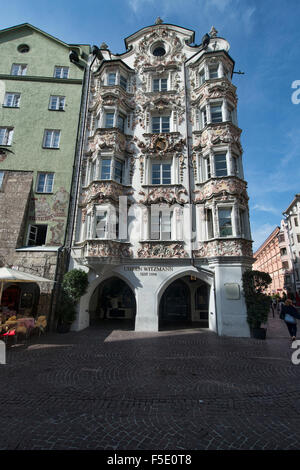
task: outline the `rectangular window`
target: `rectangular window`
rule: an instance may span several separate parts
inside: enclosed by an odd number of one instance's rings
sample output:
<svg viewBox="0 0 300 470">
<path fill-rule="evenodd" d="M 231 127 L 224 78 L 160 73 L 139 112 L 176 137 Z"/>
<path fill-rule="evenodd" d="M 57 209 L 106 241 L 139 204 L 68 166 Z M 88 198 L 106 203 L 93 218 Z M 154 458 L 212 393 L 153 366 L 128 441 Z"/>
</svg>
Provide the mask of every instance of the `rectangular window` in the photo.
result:
<svg viewBox="0 0 300 470">
<path fill-rule="evenodd" d="M 298 219 L 296 216 L 294 219 L 294 223 L 295 227 L 298 227 Z"/>
<path fill-rule="evenodd" d="M 96 234 L 96 238 L 98 238 L 103 239 L 107 237 L 107 211 L 100 211 L 96 212 L 96 231 L 95 229 Z"/>
<path fill-rule="evenodd" d="M 101 162 L 101 175 L 100 179 L 104 180 L 108 180 L 110 179 L 110 175 L 111 171 L 110 172 L 111 166 L 111 159 L 102 159 Z"/>
<path fill-rule="evenodd" d="M 13 136 L 13 133 L 14 129 L 13 128 L 5 127 L 0 127 L 0 145 L 4 145 L 7 146 L 11 145 Z"/>
<path fill-rule="evenodd" d="M 123 181 L 124 167 L 124 162 L 123 162 L 119 160 L 115 160 L 114 173 L 114 180 L 120 183 L 124 182 Z"/>
<path fill-rule="evenodd" d="M 4 106 L 16 108 L 18 108 L 20 103 L 20 93 L 12 93 L 8 92 L 5 94 L 4 105 Z"/>
<path fill-rule="evenodd" d="M 124 116 L 119 114 L 118 117 L 118 127 L 120 131 L 124 133 L 125 125 L 125 118 Z"/>
<path fill-rule="evenodd" d="M 204 128 L 207 124 L 207 115 L 206 108 L 203 108 L 201 111 L 201 128 Z"/>
<path fill-rule="evenodd" d="M 210 239 L 214 237 L 213 222 L 212 214 L 212 210 L 211 209 L 207 209 L 206 211 L 207 229 L 207 233 L 208 239 Z"/>
<path fill-rule="evenodd" d="M 215 173 L 217 177 L 227 176 L 227 169 L 226 154 L 216 154 L 214 158 L 215 160 Z"/>
<path fill-rule="evenodd" d="M 171 164 L 161 163 L 157 164 L 152 164 L 152 177 L 151 184 L 171 184 Z"/>
<path fill-rule="evenodd" d="M 127 78 L 122 75 L 120 75 L 120 85 L 126 92 L 127 88 Z"/>
<path fill-rule="evenodd" d="M 60 130 L 45 130 L 44 134 L 44 138 L 43 147 L 48 148 L 59 148 L 60 134 Z"/>
<path fill-rule="evenodd" d="M 220 236 L 222 237 L 231 236 L 232 234 L 232 229 L 231 212 L 231 208 L 229 209 L 220 209 L 218 210 L 219 218 L 219 224 Z"/>
<path fill-rule="evenodd" d="M 213 123 L 217 123 L 222 122 L 222 106 L 220 105 L 212 105 L 211 108 L 211 122 Z"/>
<path fill-rule="evenodd" d="M 297 234 L 297 243 L 300 243 L 300 234 Z"/>
<path fill-rule="evenodd" d="M 200 70 L 199 77 L 199 85 L 202 85 L 205 81 L 205 72 L 203 69 L 201 72 Z"/>
<path fill-rule="evenodd" d="M 168 80 L 165 78 L 160 78 L 158 79 L 153 79 L 153 91 L 167 91 L 168 89 Z"/>
<path fill-rule="evenodd" d="M 56 96 L 52 95 L 54 96 L 50 96 L 49 109 L 52 110 L 57 110 L 61 111 L 64 110 L 65 106 L 65 97 L 63 96 Z"/>
<path fill-rule="evenodd" d="M 11 75 L 20 76 L 25 76 L 27 71 L 27 64 L 13 64 L 11 70 Z"/>
<path fill-rule="evenodd" d="M 53 192 L 54 174 L 55 173 L 39 173 L 37 177 L 37 183 L 36 192 L 43 193 L 51 193 Z"/>
<path fill-rule="evenodd" d="M 240 223 L 240 225 L 241 237 L 245 237 L 247 236 L 246 229 L 246 211 L 243 209 L 239 209 Z"/>
<path fill-rule="evenodd" d="M 172 223 L 172 212 L 167 210 L 163 211 L 157 211 L 154 207 L 154 210 L 151 210 L 151 229 L 150 238 L 153 240 L 172 240 L 172 229 L 171 231 Z"/>
<path fill-rule="evenodd" d="M 206 167 L 206 175 L 207 179 L 211 178 L 211 170 L 210 159 L 209 157 L 205 159 Z"/>
<path fill-rule="evenodd" d="M 285 269 L 289 269 L 289 265 L 287 261 L 283 261 L 285 262 L 282 262 L 282 268 Z"/>
<path fill-rule="evenodd" d="M 108 76 L 108 85 L 110 85 L 111 86 L 116 84 L 116 73 L 109 73 Z"/>
<path fill-rule="evenodd" d="M 113 128 L 114 126 L 114 113 L 106 113 L 105 116 L 105 128 Z"/>
<path fill-rule="evenodd" d="M 209 78 L 211 79 L 218 78 L 218 67 L 216 66 L 212 67 L 210 67 L 209 70 Z"/>
<path fill-rule="evenodd" d="M 28 242 L 28 246 L 38 246 L 45 245 L 47 233 L 47 225 L 30 225 L 29 228 Z"/>
<path fill-rule="evenodd" d="M 170 117 L 168 116 L 160 116 L 156 117 L 152 117 L 152 132 L 155 133 L 163 133 L 170 132 Z"/>
<path fill-rule="evenodd" d="M 282 256 L 287 255 L 287 249 L 286 248 L 282 248 L 281 250 L 280 248 L 280 255 Z"/>
<path fill-rule="evenodd" d="M 0 171 L 0 190 L 1 190 L 3 186 L 4 176 L 4 171 Z"/>
<path fill-rule="evenodd" d="M 233 175 L 238 176 L 239 174 L 238 158 L 240 157 L 234 155 L 232 156 L 233 168 Z"/>
<path fill-rule="evenodd" d="M 69 75 L 69 67 L 60 66 L 56 66 L 54 69 L 54 77 L 56 78 L 60 78 L 67 79 Z"/>
<path fill-rule="evenodd" d="M 280 234 L 278 238 L 280 243 L 285 241 L 285 237 L 284 234 Z"/>
</svg>

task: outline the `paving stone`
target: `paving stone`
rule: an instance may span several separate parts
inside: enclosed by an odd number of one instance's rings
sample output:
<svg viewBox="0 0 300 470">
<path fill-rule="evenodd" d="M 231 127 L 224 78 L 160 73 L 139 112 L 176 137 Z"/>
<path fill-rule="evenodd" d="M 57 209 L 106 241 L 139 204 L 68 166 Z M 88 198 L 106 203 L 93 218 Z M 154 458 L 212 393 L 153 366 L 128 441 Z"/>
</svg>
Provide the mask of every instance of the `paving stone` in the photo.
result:
<svg viewBox="0 0 300 470">
<path fill-rule="evenodd" d="M 297 449 L 299 438 L 300 410 L 300 366 L 292 365 L 290 342 L 285 324 L 276 317 L 269 320 L 266 341 L 242 338 L 219 337 L 210 331 L 192 330 L 142 334 L 124 330 L 113 324 L 95 326 L 78 333 L 59 334 L 53 333 L 40 337 L 33 337 L 26 343 L 7 349 L 7 365 L 0 366 L 0 388 L 1 404 L 0 427 L 6 431 L 0 434 L 0 450 L 9 449 L 31 450 L 36 449 L 168 450 L 239 449 Z"/>
</svg>

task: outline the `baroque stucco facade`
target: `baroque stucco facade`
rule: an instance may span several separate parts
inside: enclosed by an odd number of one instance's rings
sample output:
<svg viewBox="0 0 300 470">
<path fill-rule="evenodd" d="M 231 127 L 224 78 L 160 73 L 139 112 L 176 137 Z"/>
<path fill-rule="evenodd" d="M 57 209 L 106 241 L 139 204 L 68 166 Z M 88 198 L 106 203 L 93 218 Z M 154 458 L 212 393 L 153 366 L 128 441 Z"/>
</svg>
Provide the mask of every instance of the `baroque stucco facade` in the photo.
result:
<svg viewBox="0 0 300 470">
<path fill-rule="evenodd" d="M 86 116 L 86 124 L 80 174 L 80 185 L 70 267 L 84 269 L 89 275 L 89 289 L 78 304 L 78 314 L 72 328 L 77 331 L 86 328 L 101 305 L 101 296 L 95 294 L 107 280 L 114 278 L 123 280 L 131 291 L 135 302 L 134 327 L 136 331 L 159 331 L 161 316 L 176 320 L 176 315 L 172 315 L 166 294 L 172 286 L 180 286 L 186 297 L 187 320 L 191 326 L 202 324 L 221 335 L 249 336 L 241 280 L 243 271 L 252 265 L 252 247 L 249 220 L 247 185 L 244 179 L 240 138 L 241 131 L 238 126 L 236 88 L 232 82 L 234 62 L 228 53 L 229 43 L 219 36 L 214 28 L 204 37 L 201 46 L 193 46 L 195 32 L 175 25 L 163 24 L 159 18 L 155 25 L 143 28 L 125 39 L 126 53 L 113 55 L 106 44 L 94 49 L 89 61 L 91 71 Z M 196 303 L 203 303 L 207 315 L 202 317 Z M 208 294 L 197 298 L 197 292 L 204 288 Z"/>
</svg>

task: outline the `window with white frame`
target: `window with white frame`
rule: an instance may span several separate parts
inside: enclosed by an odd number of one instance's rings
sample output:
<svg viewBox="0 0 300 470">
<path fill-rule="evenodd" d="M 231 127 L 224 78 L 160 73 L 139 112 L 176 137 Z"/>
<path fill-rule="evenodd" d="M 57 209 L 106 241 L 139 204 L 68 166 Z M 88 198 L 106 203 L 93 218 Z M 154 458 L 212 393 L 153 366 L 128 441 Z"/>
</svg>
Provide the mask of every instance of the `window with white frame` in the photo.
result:
<svg viewBox="0 0 300 470">
<path fill-rule="evenodd" d="M 151 174 L 151 184 L 156 185 L 171 184 L 171 163 L 152 163 Z"/>
<path fill-rule="evenodd" d="M 124 181 L 125 169 L 125 165 L 124 161 L 121 160 L 116 158 L 113 159 L 109 158 L 101 158 L 100 161 L 100 179 L 103 180 L 109 180 L 111 179 L 122 184 Z"/>
<path fill-rule="evenodd" d="M 207 208 L 205 213 L 206 217 L 207 229 L 207 238 L 210 239 L 214 237 L 213 217 L 212 213 L 212 209 L 208 208 Z"/>
<path fill-rule="evenodd" d="M 172 226 L 173 212 L 167 208 L 160 210 L 157 206 L 151 206 L 150 229 L 150 240 L 172 240 Z"/>
<path fill-rule="evenodd" d="M 119 113 L 117 120 L 117 126 L 119 130 L 124 133 L 125 127 L 125 121 L 126 119 L 124 115 L 120 114 Z"/>
<path fill-rule="evenodd" d="M 152 133 L 165 133 L 170 132 L 170 116 L 153 116 L 152 119 Z"/>
<path fill-rule="evenodd" d="M 120 76 L 120 85 L 126 92 L 127 88 L 127 78 L 125 76 L 121 75 Z"/>
<path fill-rule="evenodd" d="M 12 64 L 11 73 L 11 75 L 18 76 L 25 76 L 27 72 L 27 64 Z"/>
<path fill-rule="evenodd" d="M 53 192 L 54 174 L 55 173 L 38 173 L 37 178 L 36 192 L 41 193 L 51 193 Z"/>
<path fill-rule="evenodd" d="M 95 238 L 98 238 L 103 239 L 107 238 L 108 231 L 107 222 L 108 221 L 107 214 L 108 216 L 107 210 L 98 210 L 96 211 L 95 222 Z"/>
<path fill-rule="evenodd" d="M 203 68 L 199 73 L 199 85 L 202 85 L 205 81 L 205 71 Z"/>
<path fill-rule="evenodd" d="M 114 113 L 112 112 L 106 112 L 105 115 L 105 128 L 113 128 L 114 126 Z"/>
<path fill-rule="evenodd" d="M 206 179 L 207 179 L 211 178 L 212 174 L 211 176 L 211 168 L 210 157 L 208 156 L 204 159 L 205 171 L 205 175 Z"/>
<path fill-rule="evenodd" d="M 214 158 L 215 164 L 215 176 L 218 177 L 227 176 L 227 164 L 226 153 L 221 153 L 219 154 L 215 154 Z"/>
<path fill-rule="evenodd" d="M 218 78 L 218 66 L 216 65 L 214 66 L 210 66 L 209 69 L 209 78 L 211 79 Z"/>
<path fill-rule="evenodd" d="M 219 223 L 219 231 L 220 237 L 223 237 L 232 236 L 233 233 L 232 228 L 232 209 L 231 207 L 229 208 L 220 208 L 218 209 Z"/>
<path fill-rule="evenodd" d="M 153 91 L 157 91 L 155 92 L 162 91 L 167 91 L 168 89 L 168 82 L 167 78 L 154 78 L 153 81 Z"/>
<path fill-rule="evenodd" d="M 0 171 L 0 190 L 3 189 L 4 174 L 4 171 Z"/>
<path fill-rule="evenodd" d="M 0 145 L 3 145 L 8 146 L 12 144 L 12 141 L 14 129 L 10 127 L 0 127 Z"/>
<path fill-rule="evenodd" d="M 246 220 L 247 215 L 246 210 L 242 208 L 239 208 L 240 227 L 240 233 L 241 237 L 246 238 L 248 234 L 247 233 L 247 218 Z"/>
<path fill-rule="evenodd" d="M 55 149 L 59 148 L 60 136 L 60 130 L 52 130 L 46 129 L 44 132 L 43 147 L 47 148 L 51 148 Z"/>
<path fill-rule="evenodd" d="M 55 66 L 54 71 L 54 78 L 58 78 L 67 79 L 69 76 L 69 67 L 63 66 Z"/>
<path fill-rule="evenodd" d="M 232 160 L 233 174 L 234 176 L 238 176 L 239 174 L 239 156 L 234 154 L 232 156 Z"/>
<path fill-rule="evenodd" d="M 16 93 L 8 92 L 5 95 L 4 102 L 4 106 L 9 107 L 15 108 L 19 108 L 20 104 L 20 93 Z"/>
<path fill-rule="evenodd" d="M 114 164 L 113 179 L 116 181 L 120 183 L 123 183 L 124 175 L 124 162 L 120 160 L 116 159 L 114 160 Z"/>
<path fill-rule="evenodd" d="M 207 114 L 206 107 L 203 107 L 200 111 L 200 129 L 203 129 L 207 124 Z"/>
<path fill-rule="evenodd" d="M 54 110 L 63 111 L 65 107 L 65 96 L 61 96 L 51 95 L 50 97 L 49 108 L 50 110 Z"/>
<path fill-rule="evenodd" d="M 46 241 L 47 231 L 47 225 L 39 225 L 31 224 L 33 225 L 29 225 L 28 235 L 27 244 L 29 246 L 38 246 L 45 245 Z"/>
<path fill-rule="evenodd" d="M 107 180 L 111 179 L 111 159 L 109 158 L 102 158 L 100 162 L 100 179 L 103 180 Z"/>
<path fill-rule="evenodd" d="M 115 72 L 112 72 L 108 73 L 108 85 L 111 86 L 115 85 L 116 83 L 116 74 Z"/>
<path fill-rule="evenodd" d="M 223 118 L 222 117 L 222 105 L 220 104 L 210 105 L 211 117 L 211 122 L 213 123 L 217 123 L 222 122 Z"/>
</svg>

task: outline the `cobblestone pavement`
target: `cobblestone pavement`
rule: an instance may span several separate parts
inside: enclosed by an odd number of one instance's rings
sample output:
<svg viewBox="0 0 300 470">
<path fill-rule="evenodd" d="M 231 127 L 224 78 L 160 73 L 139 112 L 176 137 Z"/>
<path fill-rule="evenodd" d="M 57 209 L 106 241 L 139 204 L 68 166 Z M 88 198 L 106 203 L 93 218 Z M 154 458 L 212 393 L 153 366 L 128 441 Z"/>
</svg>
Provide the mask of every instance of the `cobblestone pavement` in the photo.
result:
<svg viewBox="0 0 300 470">
<path fill-rule="evenodd" d="M 211 332 L 203 330 L 185 330 L 146 334 L 100 326 L 95 326 L 78 333 L 59 334 L 49 333 L 43 337 L 32 337 L 27 343 L 8 347 L 7 365 L 0 365 L 0 396 L 1 402 L 0 425 L 0 450 L 21 449 L 157 450 L 250 449 L 299 449 L 300 401 L 300 365 L 293 365 L 291 359 L 292 349 L 285 324 L 277 318 L 269 318 L 267 340 L 261 340 L 220 337 Z"/>
</svg>

